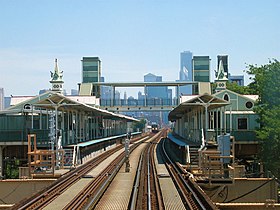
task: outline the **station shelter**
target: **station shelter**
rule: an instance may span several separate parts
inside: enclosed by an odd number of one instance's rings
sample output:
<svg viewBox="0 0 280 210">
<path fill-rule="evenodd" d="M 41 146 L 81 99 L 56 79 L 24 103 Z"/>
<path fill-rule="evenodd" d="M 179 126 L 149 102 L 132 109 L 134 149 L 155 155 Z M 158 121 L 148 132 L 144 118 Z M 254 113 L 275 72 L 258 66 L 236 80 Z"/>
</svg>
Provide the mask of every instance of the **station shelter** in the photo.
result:
<svg viewBox="0 0 280 210">
<path fill-rule="evenodd" d="M 58 92 L 48 91 L 38 96 L 32 97 L 6 109 L 0 112 L 0 173 L 1 177 L 6 169 L 8 162 L 13 161 L 16 163 L 10 164 L 14 167 L 17 166 L 26 165 L 28 149 L 28 135 L 36 135 L 36 146 L 38 149 L 51 150 L 56 150 L 56 154 L 60 148 L 72 148 L 80 143 L 89 142 L 94 140 L 107 138 L 111 136 L 117 136 L 126 134 L 131 123 L 137 120 L 131 117 L 113 113 L 101 109 L 95 106 L 80 102 L 78 97 L 76 100 L 69 97 L 65 96 Z"/>
<path fill-rule="evenodd" d="M 257 156 L 259 152 L 259 144 L 254 131 L 259 127 L 259 123 L 257 122 L 258 116 L 253 110 L 258 98 L 258 95 L 242 95 L 227 89 L 226 88 L 226 83 L 228 80 L 225 76 L 222 66 L 217 73 L 217 77 L 215 81 L 216 85 L 215 94 L 205 93 L 200 95 L 182 96 L 181 99 L 181 104 L 172 110 L 169 114 L 169 120 L 175 123 L 172 134 L 170 138 L 176 145 L 174 138 L 179 139 L 186 149 L 190 145 L 196 145 L 200 150 L 200 151 L 208 145 L 216 145 L 218 153 L 214 155 L 226 156 L 230 156 L 231 162 L 239 162 L 246 165 L 246 171 L 250 174 L 259 173 L 261 169 L 257 167 L 258 163 Z M 190 161 L 189 155 L 182 156 L 186 158 L 180 159 L 184 163 Z M 227 157 L 224 162 L 230 161 Z"/>
</svg>

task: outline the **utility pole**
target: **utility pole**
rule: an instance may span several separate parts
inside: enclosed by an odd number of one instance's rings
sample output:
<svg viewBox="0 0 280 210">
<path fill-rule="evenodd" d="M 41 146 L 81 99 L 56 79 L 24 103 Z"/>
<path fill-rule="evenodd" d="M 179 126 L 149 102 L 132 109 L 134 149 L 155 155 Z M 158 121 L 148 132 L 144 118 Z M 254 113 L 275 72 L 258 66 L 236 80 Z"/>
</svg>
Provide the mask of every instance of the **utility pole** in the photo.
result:
<svg viewBox="0 0 280 210">
<path fill-rule="evenodd" d="M 125 162 L 126 166 L 125 168 L 125 172 L 130 172 L 130 167 L 129 158 L 129 154 L 130 152 L 129 147 L 131 136 L 131 132 L 129 132 L 128 131 L 127 136 L 125 140 Z"/>
<path fill-rule="evenodd" d="M 53 151 L 54 151 L 55 137 L 55 115 L 52 111 L 50 114 L 49 123 L 49 140 L 50 150 Z"/>
</svg>

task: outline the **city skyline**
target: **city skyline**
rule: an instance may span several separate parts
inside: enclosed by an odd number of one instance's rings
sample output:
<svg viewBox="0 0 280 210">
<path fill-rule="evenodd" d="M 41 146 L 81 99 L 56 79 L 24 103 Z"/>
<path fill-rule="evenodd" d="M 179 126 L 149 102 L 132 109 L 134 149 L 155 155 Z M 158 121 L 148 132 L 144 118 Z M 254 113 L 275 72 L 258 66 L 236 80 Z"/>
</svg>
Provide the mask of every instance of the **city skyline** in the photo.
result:
<svg viewBox="0 0 280 210">
<path fill-rule="evenodd" d="M 118 2 L 110 1 L 85 1 L 81 4 L 73 1 L 50 1 L 43 3 L 31 0 L 26 2 L 18 1 L 11 1 L 1 2 L 0 13 L 0 23 L 2 28 L 0 36 L 0 69 L 1 73 L 0 86 L 4 88 L 6 96 L 13 95 L 36 95 L 40 89 L 50 88 L 49 81 L 50 77 L 49 72 L 54 70 L 54 59 L 58 59 L 60 69 L 64 72 L 65 88 L 69 94 L 71 89 L 77 89 L 77 83 L 82 82 L 81 69 L 81 58 L 88 56 L 98 56 L 102 62 L 102 75 L 109 81 L 141 81 L 145 74 L 150 73 L 161 75 L 164 81 L 174 81 L 179 78 L 180 64 L 180 53 L 189 50 L 195 55 L 208 55 L 211 59 L 211 81 L 214 81 L 214 71 L 217 67 L 216 56 L 225 54 L 229 56 L 229 72 L 234 75 L 242 75 L 247 63 L 261 65 L 266 63 L 273 58 L 279 59 L 280 37 L 280 29 L 276 27 L 280 19 L 278 12 L 280 2 L 274 0 L 264 1 L 241 1 L 237 4 L 232 1 L 225 2 L 220 0 L 195 2 L 176 1 L 176 3 L 167 1 L 122 1 Z M 248 77 L 245 73 L 245 84 L 248 84 Z"/>
</svg>

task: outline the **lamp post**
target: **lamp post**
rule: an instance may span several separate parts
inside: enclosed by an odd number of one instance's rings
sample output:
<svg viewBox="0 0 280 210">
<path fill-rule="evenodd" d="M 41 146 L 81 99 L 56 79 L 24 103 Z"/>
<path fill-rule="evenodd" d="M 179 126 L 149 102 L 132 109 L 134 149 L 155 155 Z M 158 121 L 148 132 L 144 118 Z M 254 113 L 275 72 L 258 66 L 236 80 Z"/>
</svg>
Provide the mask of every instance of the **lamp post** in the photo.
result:
<svg viewBox="0 0 280 210">
<path fill-rule="evenodd" d="M 125 168 L 125 172 L 130 172 L 130 167 L 129 158 L 129 154 L 130 152 L 129 147 L 131 136 L 131 132 L 128 132 L 125 140 L 125 162 L 126 166 Z"/>
</svg>

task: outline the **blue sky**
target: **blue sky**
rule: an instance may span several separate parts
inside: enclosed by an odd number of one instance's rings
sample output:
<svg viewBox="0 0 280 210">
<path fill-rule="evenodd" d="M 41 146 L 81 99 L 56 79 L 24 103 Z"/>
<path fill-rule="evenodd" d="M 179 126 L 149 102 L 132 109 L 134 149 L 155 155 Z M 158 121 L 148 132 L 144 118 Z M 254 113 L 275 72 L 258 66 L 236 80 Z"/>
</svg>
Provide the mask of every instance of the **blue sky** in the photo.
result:
<svg viewBox="0 0 280 210">
<path fill-rule="evenodd" d="M 242 74 L 247 64 L 266 64 L 269 58 L 275 58 L 280 60 L 280 0 L 227 0 L 196 1 L 178 0 L 121 0 L 117 1 L 109 0 L 91 0 L 86 1 L 62 0 L 57 1 L 51 0 L 46 1 L 30 0 L 0 0 L 0 87 L 4 87 L 6 95 L 35 95 L 41 89 L 49 88 L 50 71 L 54 69 L 54 59 L 58 58 L 60 68 L 64 71 L 65 87 L 68 93 L 71 88 L 77 88 L 77 83 L 81 81 L 81 57 L 86 56 L 99 56 L 102 61 L 102 73 L 108 81 L 143 81 L 143 76 L 149 72 L 163 76 L 164 81 L 178 80 L 180 52 L 187 50 L 192 51 L 194 55 L 207 55 L 211 57 L 212 71 L 216 68 L 216 58 L 218 54 L 229 54 L 229 71 L 233 74 Z"/>
</svg>

